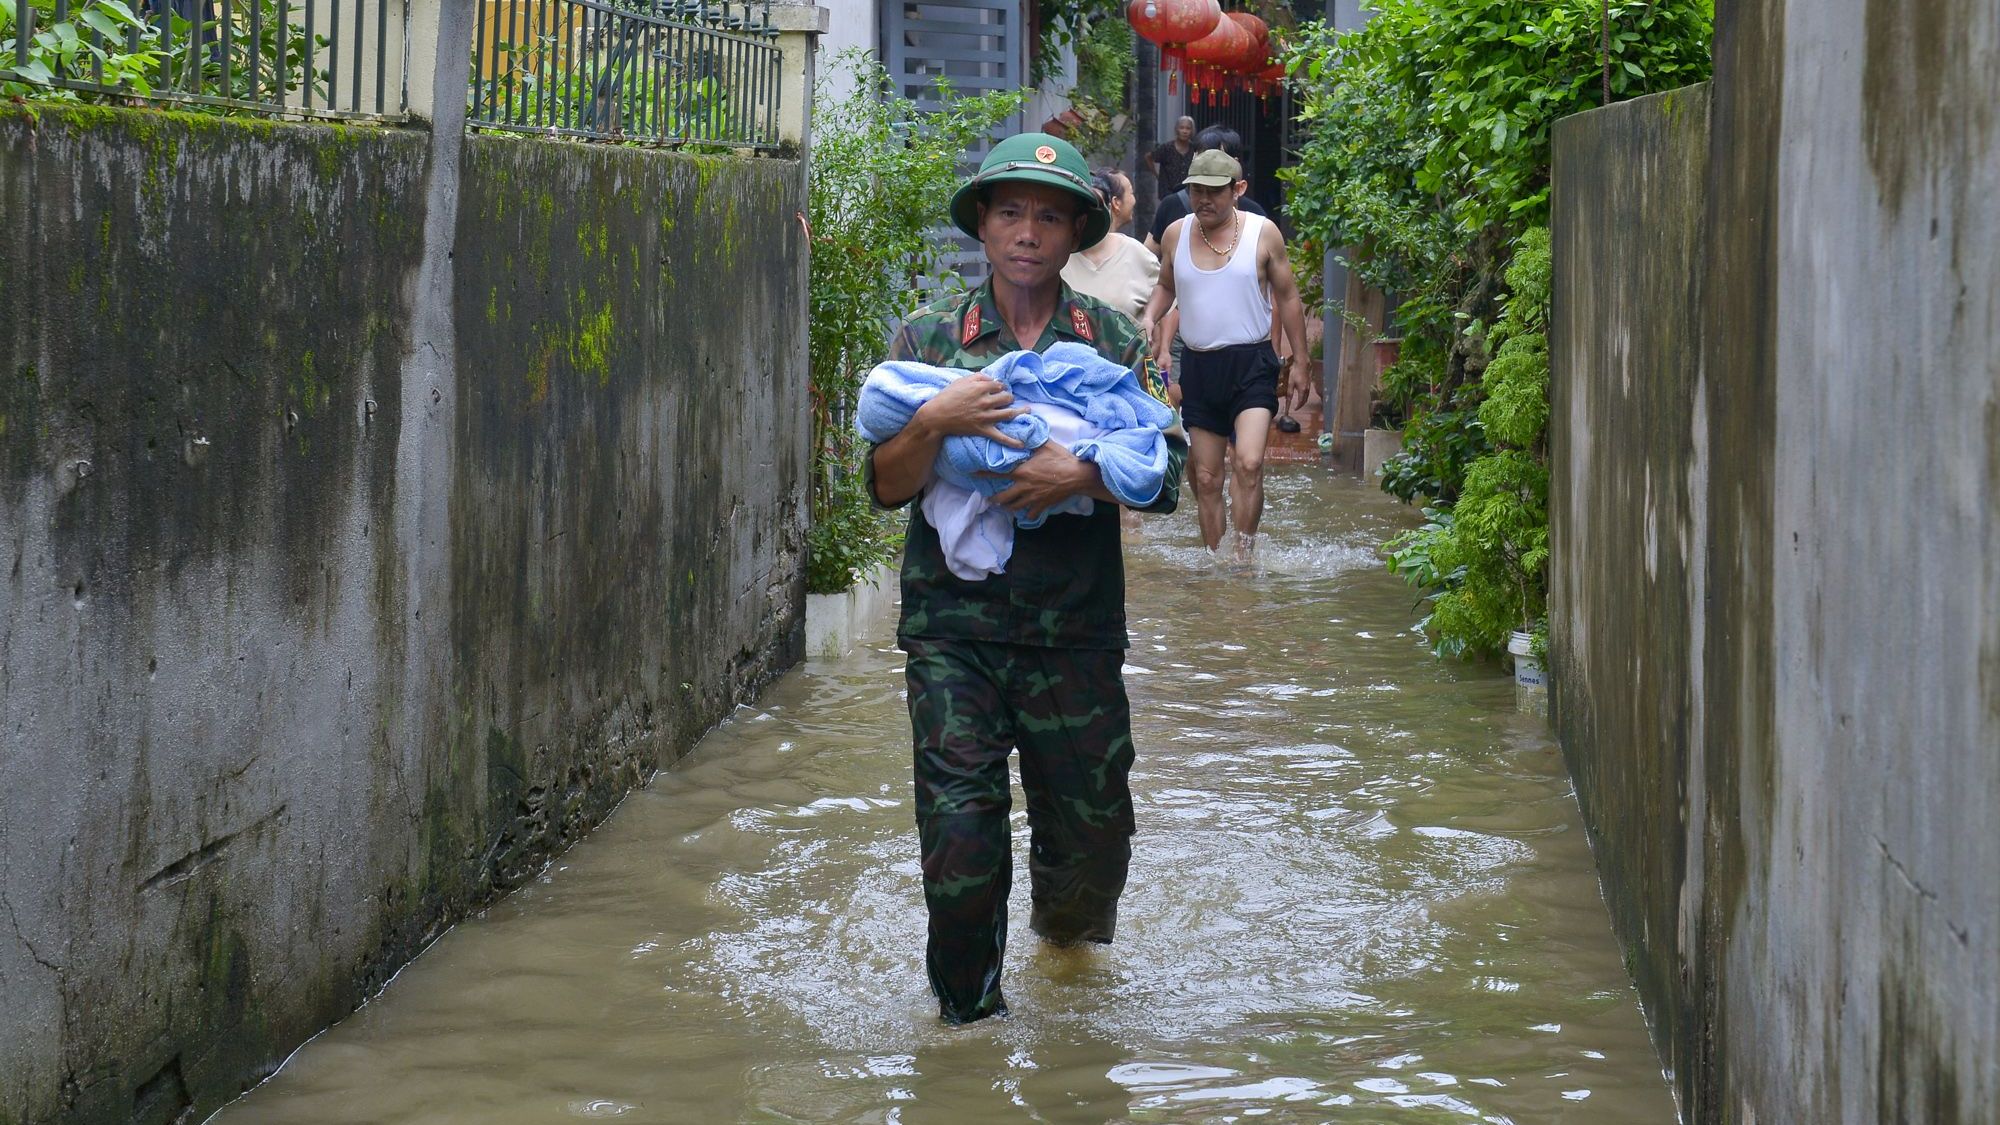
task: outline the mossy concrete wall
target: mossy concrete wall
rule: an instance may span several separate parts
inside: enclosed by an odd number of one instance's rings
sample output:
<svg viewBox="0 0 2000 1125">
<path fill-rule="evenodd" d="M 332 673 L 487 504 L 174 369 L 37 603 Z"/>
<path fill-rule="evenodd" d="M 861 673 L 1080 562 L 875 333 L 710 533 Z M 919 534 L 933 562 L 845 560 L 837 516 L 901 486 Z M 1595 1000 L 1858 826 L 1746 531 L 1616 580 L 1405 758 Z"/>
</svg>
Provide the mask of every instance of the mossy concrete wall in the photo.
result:
<svg viewBox="0 0 2000 1125">
<path fill-rule="evenodd" d="M 1557 128 L 1551 602 L 1554 717 L 1576 779 L 1616 923 L 1689 1121 L 1870 1123 L 1987 1121 L 2000 1100 L 2000 837 L 1988 828 L 2000 814 L 2000 372 L 2000 67 L 2000 11 L 1975 0 L 1827 0 L 1809 5 L 1755 0 L 1720 7 L 1713 84 L 1579 116 Z"/>
<path fill-rule="evenodd" d="M 203 1114 L 269 1072 L 296 1044 L 352 1009 L 442 928 L 534 871 L 801 651 L 807 432 L 800 165 L 408 131 L 246 123 L 147 111 L 7 109 L 0 117 L 0 601 L 0 1121 L 170 1121 Z"/>
<path fill-rule="evenodd" d="M 1680 973 L 1678 901 L 1649 889 L 1679 887 L 1685 872 L 1681 792 L 1690 760 L 1693 623 L 1705 526 L 1703 467 L 1690 453 L 1700 358 L 1699 304 L 1710 100 L 1705 84 L 1565 120 L 1558 131 L 1552 315 L 1551 458 L 1551 638 L 1554 708 L 1620 937 L 1661 1041 L 1674 1043 L 1688 1016 L 1673 1002 Z"/>
</svg>

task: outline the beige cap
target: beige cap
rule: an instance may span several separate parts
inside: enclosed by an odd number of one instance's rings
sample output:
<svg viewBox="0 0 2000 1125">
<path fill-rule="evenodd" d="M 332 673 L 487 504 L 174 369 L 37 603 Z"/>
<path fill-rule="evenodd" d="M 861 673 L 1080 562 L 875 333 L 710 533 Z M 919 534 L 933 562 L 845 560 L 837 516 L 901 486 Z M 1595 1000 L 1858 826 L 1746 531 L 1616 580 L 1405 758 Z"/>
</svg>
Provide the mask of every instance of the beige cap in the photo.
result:
<svg viewBox="0 0 2000 1125">
<path fill-rule="evenodd" d="M 1237 160 L 1221 149 L 1209 149 L 1194 155 L 1184 183 L 1210 187 L 1225 187 L 1241 179 L 1241 166 Z"/>
</svg>

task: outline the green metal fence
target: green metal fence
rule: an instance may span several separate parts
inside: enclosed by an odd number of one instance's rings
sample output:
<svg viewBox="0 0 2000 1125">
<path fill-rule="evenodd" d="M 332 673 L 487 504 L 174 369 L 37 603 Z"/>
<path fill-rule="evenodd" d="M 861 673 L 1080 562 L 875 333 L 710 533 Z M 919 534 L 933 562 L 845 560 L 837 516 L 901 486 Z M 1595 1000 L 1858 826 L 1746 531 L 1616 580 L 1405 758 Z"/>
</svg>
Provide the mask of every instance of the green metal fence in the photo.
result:
<svg viewBox="0 0 2000 1125">
<path fill-rule="evenodd" d="M 768 3 L 706 3 L 695 0 L 483 0 L 475 32 L 469 117 L 475 127 L 642 143 L 687 143 L 759 148 L 777 144 L 780 56 Z"/>
<path fill-rule="evenodd" d="M 0 81 L 135 99 L 224 107 L 280 116 L 394 118 L 407 112 L 409 0 L 135 0 L 0 0 Z"/>
</svg>

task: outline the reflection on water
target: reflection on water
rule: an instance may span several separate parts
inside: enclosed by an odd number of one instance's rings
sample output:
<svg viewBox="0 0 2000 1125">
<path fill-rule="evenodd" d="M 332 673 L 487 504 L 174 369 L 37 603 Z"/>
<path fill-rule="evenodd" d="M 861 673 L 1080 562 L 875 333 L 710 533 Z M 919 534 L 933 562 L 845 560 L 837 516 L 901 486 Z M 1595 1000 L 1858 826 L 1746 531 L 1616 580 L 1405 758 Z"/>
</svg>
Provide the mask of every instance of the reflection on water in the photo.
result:
<svg viewBox="0 0 2000 1125">
<path fill-rule="evenodd" d="M 1153 521 L 1129 551 L 1139 836 L 1115 946 L 1078 951 L 1042 949 L 1025 930 L 1025 883 L 1019 885 L 1006 981 L 1014 1016 L 954 1030 L 939 1025 L 924 984 L 922 915 L 899 654 L 885 636 L 843 662 L 804 665 L 723 726 L 537 881 L 445 937 L 377 1000 L 300 1052 L 276 1078 L 221 1114 L 222 1122 L 550 1122 L 576 1118 L 663 1122 L 1340 1122 L 1668 1123 L 1674 1114 L 1619 961 L 1559 758 L 1539 723 L 1514 714 L 1511 681 L 1493 670 L 1434 664 L 1412 631 L 1412 595 L 1375 564 L 1373 547 L 1411 516 L 1370 489 L 1300 468 L 1273 477 L 1261 567 L 1237 574 L 1200 551 L 1191 512 Z"/>
</svg>

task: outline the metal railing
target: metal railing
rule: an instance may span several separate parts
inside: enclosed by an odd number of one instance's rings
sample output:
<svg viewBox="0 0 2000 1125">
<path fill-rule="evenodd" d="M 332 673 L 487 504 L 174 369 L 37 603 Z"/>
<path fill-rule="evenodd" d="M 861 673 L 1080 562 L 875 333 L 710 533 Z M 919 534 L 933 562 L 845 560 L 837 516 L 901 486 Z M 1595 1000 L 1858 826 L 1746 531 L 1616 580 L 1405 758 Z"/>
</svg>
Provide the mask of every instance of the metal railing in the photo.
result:
<svg viewBox="0 0 2000 1125">
<path fill-rule="evenodd" d="M 382 118 L 402 116 L 407 110 L 409 0 L 132 0 L 17 0 L 12 52 L 0 53 L 0 78 L 119 97 L 222 107 L 280 116 Z"/>
<path fill-rule="evenodd" d="M 760 4 L 685 0 L 481 0 L 472 61 L 469 119 L 475 127 L 642 143 L 695 143 L 742 147 L 770 147 L 777 143 L 781 61 L 768 0 Z"/>
</svg>

